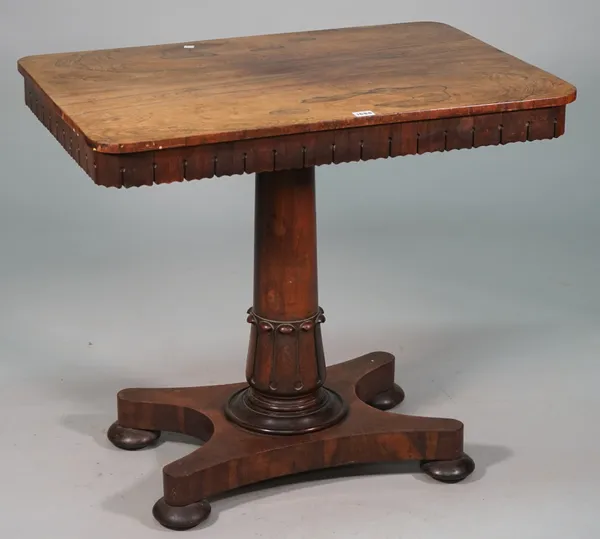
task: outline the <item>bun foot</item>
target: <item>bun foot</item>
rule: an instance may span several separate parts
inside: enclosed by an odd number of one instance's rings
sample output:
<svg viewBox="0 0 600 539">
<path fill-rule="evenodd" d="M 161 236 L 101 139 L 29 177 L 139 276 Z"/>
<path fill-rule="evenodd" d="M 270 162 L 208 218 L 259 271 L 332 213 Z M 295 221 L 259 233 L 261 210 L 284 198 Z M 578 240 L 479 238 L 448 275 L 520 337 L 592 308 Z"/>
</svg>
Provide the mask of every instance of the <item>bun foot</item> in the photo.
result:
<svg viewBox="0 0 600 539">
<path fill-rule="evenodd" d="M 144 430 L 124 427 L 115 422 L 108 428 L 107 436 L 111 443 L 120 449 L 129 450 L 136 450 L 145 448 L 155 443 L 160 436 L 160 432 L 156 431 Z"/>
<path fill-rule="evenodd" d="M 167 504 L 163 497 L 155 503 L 152 511 L 154 518 L 163 526 L 172 530 L 188 530 L 198 525 L 204 521 L 209 517 L 211 510 L 210 504 L 205 500 L 184 506 L 172 506 Z"/>
<path fill-rule="evenodd" d="M 405 399 L 405 394 L 401 387 L 394 383 L 392 387 L 378 394 L 366 403 L 373 407 L 383 411 L 391 409 L 401 403 Z"/>
<path fill-rule="evenodd" d="M 443 461 L 426 461 L 421 464 L 421 470 L 435 480 L 445 483 L 457 483 L 463 480 L 471 474 L 475 468 L 475 463 L 469 456 L 464 453 L 459 459 Z"/>
</svg>

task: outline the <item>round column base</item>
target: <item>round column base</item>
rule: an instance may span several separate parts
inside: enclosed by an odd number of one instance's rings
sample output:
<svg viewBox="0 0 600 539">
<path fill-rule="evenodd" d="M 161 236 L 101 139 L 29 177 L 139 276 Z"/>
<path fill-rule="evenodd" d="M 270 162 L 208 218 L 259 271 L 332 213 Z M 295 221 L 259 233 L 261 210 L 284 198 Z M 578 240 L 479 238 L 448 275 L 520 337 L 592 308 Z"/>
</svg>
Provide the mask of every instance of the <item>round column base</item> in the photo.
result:
<svg viewBox="0 0 600 539">
<path fill-rule="evenodd" d="M 347 406 L 339 395 L 335 392 L 326 388 L 321 388 L 313 394 L 299 398 L 275 399 L 261 394 L 249 387 L 235 393 L 229 401 L 225 409 L 225 415 L 229 420 L 246 429 L 256 432 L 274 435 L 294 435 L 318 431 L 330 427 L 343 420 L 347 413 Z"/>
</svg>

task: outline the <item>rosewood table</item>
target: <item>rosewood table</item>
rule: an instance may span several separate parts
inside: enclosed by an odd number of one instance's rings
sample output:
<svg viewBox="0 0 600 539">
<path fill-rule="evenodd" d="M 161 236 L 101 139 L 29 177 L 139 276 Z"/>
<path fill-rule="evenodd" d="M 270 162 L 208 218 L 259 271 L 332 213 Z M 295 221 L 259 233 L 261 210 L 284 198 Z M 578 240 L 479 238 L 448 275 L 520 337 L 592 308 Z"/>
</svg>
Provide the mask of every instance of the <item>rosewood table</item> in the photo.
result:
<svg viewBox="0 0 600 539">
<path fill-rule="evenodd" d="M 161 525 L 174 529 L 189 529 L 209 517 L 209 498 L 244 485 L 299 472 L 349 464 L 418 460 L 422 471 L 438 481 L 459 482 L 472 472 L 475 464 L 463 451 L 463 424 L 456 420 L 385 413 L 403 400 L 404 392 L 395 382 L 393 355 L 378 351 L 326 368 L 321 331 L 325 317 L 318 302 L 315 191 L 315 168 L 320 165 L 554 138 L 564 135 L 566 105 L 576 98 L 574 86 L 448 25 L 421 22 L 24 57 L 17 64 L 25 82 L 25 103 L 98 186 L 125 188 L 255 172 L 254 302 L 247 314 L 250 332 L 244 383 L 204 387 L 120 390 L 117 421 L 108 429 L 108 439 L 119 448 L 134 450 L 154 444 L 163 430 L 184 433 L 203 439 L 206 444 L 164 468 L 164 492 L 152 512 Z"/>
</svg>

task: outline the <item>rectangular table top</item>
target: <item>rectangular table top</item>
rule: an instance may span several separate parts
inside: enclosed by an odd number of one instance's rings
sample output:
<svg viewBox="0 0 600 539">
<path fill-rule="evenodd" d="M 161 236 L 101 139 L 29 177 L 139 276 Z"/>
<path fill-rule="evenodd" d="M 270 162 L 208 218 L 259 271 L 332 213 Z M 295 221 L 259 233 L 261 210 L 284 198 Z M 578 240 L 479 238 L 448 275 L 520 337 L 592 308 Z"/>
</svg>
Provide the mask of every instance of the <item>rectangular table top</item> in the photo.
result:
<svg viewBox="0 0 600 539">
<path fill-rule="evenodd" d="M 417 22 L 149 46 L 31 56 L 20 59 L 17 65 L 30 89 L 47 107 L 95 152 L 113 154 L 139 152 L 378 125 L 565 106 L 576 98 L 576 88 L 564 81 L 448 25 L 431 22 Z"/>
</svg>

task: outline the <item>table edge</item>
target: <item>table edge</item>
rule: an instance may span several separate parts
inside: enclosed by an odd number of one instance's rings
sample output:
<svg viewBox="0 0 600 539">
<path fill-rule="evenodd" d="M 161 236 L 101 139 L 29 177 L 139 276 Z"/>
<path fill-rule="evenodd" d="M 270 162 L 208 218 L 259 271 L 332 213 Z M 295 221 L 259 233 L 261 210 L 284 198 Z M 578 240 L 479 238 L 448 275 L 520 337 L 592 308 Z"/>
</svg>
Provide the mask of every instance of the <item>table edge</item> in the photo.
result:
<svg viewBox="0 0 600 539">
<path fill-rule="evenodd" d="M 266 172 L 371 160 L 421 154 L 558 138 L 565 133 L 566 105 L 524 110 L 409 122 L 375 125 L 243 140 L 130 153 L 105 153 L 96 151 L 76 129 L 69 125 L 58 108 L 29 80 L 26 84 L 26 104 L 66 151 L 98 186 L 124 188 L 196 180 L 207 178 Z"/>
<path fill-rule="evenodd" d="M 94 139 L 83 131 L 72 118 L 61 109 L 43 89 L 22 63 L 27 56 L 18 60 L 17 67 L 25 82 L 34 84 L 37 92 L 43 94 L 61 113 L 63 119 L 71 128 L 75 129 L 96 152 L 111 154 L 123 154 L 206 145 L 218 143 L 233 142 L 292 135 L 315 133 L 323 131 L 349 129 L 362 127 L 470 116 L 486 114 L 538 109 L 561 106 L 565 106 L 575 101 L 577 97 L 577 88 L 564 80 L 538 68 L 566 85 L 566 91 L 562 94 L 551 97 L 465 106 L 386 114 L 364 117 L 351 117 L 345 119 L 265 127 L 243 130 L 216 132 L 200 135 L 121 143 Z M 443 23 L 432 23 L 448 26 Z"/>
</svg>

